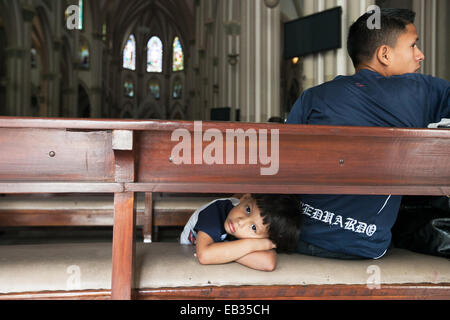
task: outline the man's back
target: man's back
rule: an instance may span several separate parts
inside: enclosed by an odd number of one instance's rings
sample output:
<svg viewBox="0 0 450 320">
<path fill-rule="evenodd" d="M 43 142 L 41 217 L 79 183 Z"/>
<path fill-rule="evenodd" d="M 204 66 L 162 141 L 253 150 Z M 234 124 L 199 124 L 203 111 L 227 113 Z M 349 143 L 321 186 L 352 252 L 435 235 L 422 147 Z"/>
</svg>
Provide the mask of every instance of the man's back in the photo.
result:
<svg viewBox="0 0 450 320">
<path fill-rule="evenodd" d="M 433 122 L 439 122 L 444 114 L 448 114 L 448 102 L 450 95 L 448 81 L 419 74 L 408 74 L 397 76 L 385 77 L 373 71 L 365 69 L 351 76 L 339 76 L 334 80 L 308 90 L 300 98 L 293 107 L 287 123 L 321 124 L 326 125 L 345 125 L 422 128 Z"/>
<path fill-rule="evenodd" d="M 449 82 L 444 80 L 418 74 L 408 74 L 389 77 L 385 77 L 373 71 L 364 69 L 352 76 L 339 76 L 334 80 L 305 91 L 293 107 L 286 123 L 330 125 L 403 127 L 422 128 L 433 122 L 438 122 L 449 114 Z M 396 219 L 401 201 L 401 196 L 313 195 L 302 195 L 301 198 L 305 205 L 304 210 L 305 217 L 301 240 L 327 250 L 369 258 L 377 258 L 385 253 L 391 241 L 391 229 Z"/>
</svg>

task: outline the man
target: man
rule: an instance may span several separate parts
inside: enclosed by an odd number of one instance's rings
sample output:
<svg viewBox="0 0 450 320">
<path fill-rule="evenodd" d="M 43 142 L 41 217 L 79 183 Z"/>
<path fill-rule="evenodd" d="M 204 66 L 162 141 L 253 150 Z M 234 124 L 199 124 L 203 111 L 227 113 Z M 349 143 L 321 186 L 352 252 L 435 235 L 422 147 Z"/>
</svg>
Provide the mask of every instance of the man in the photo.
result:
<svg viewBox="0 0 450 320">
<path fill-rule="evenodd" d="M 435 123 L 450 115 L 450 85 L 448 81 L 416 73 L 424 59 L 424 55 L 417 46 L 418 38 L 414 24 L 415 13 L 405 9 L 381 9 L 381 29 L 368 29 L 367 22 L 371 15 L 367 13 L 362 16 L 350 27 L 347 48 L 356 70 L 355 76 L 338 76 L 334 80 L 305 91 L 294 105 L 286 123 L 295 124 L 344 125 L 424 128 L 430 123 Z M 345 259 L 366 258 L 380 258 L 385 254 L 391 242 L 391 229 L 397 217 L 402 197 L 397 196 L 323 195 L 300 195 L 306 211 L 322 210 L 341 218 L 331 224 L 309 218 L 305 215 L 304 223 L 297 250 L 301 253 L 326 257 Z M 349 222 L 357 221 L 359 228 Z"/>
</svg>

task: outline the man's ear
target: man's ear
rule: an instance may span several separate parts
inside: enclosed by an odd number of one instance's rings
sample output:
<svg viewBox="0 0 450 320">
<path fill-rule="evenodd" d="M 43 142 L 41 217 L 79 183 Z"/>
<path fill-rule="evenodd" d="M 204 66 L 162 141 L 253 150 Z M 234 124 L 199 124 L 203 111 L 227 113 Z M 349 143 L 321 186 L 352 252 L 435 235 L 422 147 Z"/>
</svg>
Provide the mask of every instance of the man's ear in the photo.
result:
<svg viewBox="0 0 450 320">
<path fill-rule="evenodd" d="M 383 45 L 379 47 L 376 52 L 376 58 L 381 65 L 386 66 L 386 67 L 391 65 L 392 61 L 391 60 L 391 49 L 390 47 L 386 45 Z"/>
</svg>

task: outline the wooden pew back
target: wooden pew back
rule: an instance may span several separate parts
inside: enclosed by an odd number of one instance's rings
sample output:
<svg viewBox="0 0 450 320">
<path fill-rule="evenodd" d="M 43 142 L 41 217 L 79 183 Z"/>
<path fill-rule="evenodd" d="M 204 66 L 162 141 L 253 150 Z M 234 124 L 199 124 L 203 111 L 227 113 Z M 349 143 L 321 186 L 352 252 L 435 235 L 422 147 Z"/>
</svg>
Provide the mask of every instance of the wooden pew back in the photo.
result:
<svg viewBox="0 0 450 320">
<path fill-rule="evenodd" d="M 367 194 L 450 195 L 450 130 L 442 130 L 312 126 L 271 124 L 170 121 L 98 120 L 14 118 L 0 117 L 0 193 L 114 193 L 114 211 L 112 285 L 112 299 L 132 299 L 135 243 L 134 230 L 136 225 L 135 192 L 146 192 L 146 208 L 151 208 L 152 192 L 225 193 L 306 193 Z M 238 136 L 233 144 L 226 134 Z"/>
</svg>

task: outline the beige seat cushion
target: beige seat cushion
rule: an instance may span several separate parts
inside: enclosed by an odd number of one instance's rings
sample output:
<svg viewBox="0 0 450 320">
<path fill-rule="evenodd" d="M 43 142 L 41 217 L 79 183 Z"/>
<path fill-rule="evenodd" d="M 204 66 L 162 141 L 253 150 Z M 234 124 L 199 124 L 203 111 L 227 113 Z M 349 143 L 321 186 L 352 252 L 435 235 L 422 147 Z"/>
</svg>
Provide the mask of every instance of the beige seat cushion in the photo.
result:
<svg viewBox="0 0 450 320">
<path fill-rule="evenodd" d="M 160 243 L 144 244 L 138 243 L 136 258 L 136 283 L 138 288 L 178 287 L 189 286 L 263 285 L 309 285 L 332 284 L 366 284 L 374 269 L 379 267 L 381 284 L 424 283 L 450 283 L 450 261 L 447 259 L 418 254 L 398 249 L 393 250 L 380 260 L 348 261 L 325 259 L 296 254 L 292 255 L 279 255 L 277 269 L 271 273 L 253 270 L 234 263 L 205 266 L 199 264 L 194 256 L 194 247 L 180 245 L 176 243 Z M 54 291 L 100 289 L 111 289 L 111 262 L 112 248 L 111 243 L 84 243 L 82 244 L 53 244 L 0 246 L 0 293 Z"/>
</svg>

